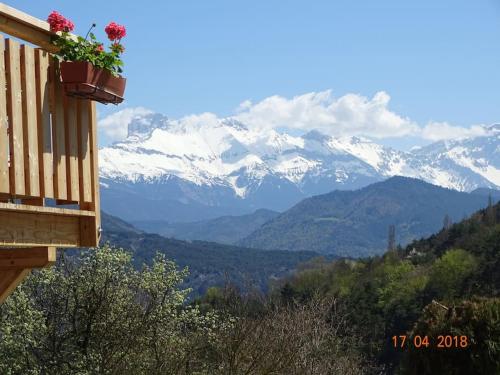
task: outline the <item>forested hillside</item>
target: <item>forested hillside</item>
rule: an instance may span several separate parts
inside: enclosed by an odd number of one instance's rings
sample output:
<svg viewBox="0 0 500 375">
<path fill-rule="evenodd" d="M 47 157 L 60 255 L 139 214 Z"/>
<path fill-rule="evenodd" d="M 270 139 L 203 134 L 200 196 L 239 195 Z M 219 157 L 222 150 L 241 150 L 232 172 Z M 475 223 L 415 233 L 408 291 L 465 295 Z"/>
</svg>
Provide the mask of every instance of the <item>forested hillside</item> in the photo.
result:
<svg viewBox="0 0 500 375">
<path fill-rule="evenodd" d="M 332 262 L 315 262 L 303 265 L 302 270 L 281 284 L 275 291 L 286 301 L 308 301 L 318 294 L 338 298 L 345 306 L 350 324 L 364 337 L 363 352 L 373 356 L 391 372 L 396 370 L 412 374 L 497 374 L 500 370 L 500 204 L 480 211 L 468 219 L 460 222 L 428 238 L 413 242 L 404 249 L 388 252 L 384 256 L 358 260 L 340 260 Z M 447 348 L 437 348 L 439 335 L 464 336 L 468 346 L 462 347 L 453 344 Z M 429 344 L 417 349 L 411 340 L 416 335 L 429 338 Z M 408 335 L 408 341 L 403 349 L 394 346 L 393 336 Z"/>
<path fill-rule="evenodd" d="M 387 248 L 388 227 L 394 224 L 396 233 L 396 242 L 404 245 L 413 240 L 431 235 L 441 229 L 446 216 L 457 222 L 488 204 L 488 195 L 466 193 L 443 188 L 415 179 L 403 177 L 394 177 L 385 181 L 373 184 L 359 190 L 349 191 L 336 191 L 306 199 L 267 223 L 239 243 L 243 246 L 270 249 L 305 250 L 316 251 L 325 254 L 334 254 L 339 256 L 358 257 L 384 253 Z"/>
<path fill-rule="evenodd" d="M 279 213 L 275 211 L 264 209 L 260 209 L 250 214 L 238 216 L 222 216 L 214 219 L 183 223 L 171 223 L 160 220 L 153 221 L 149 220 L 144 220 L 131 223 L 145 231 L 159 234 L 165 237 L 171 237 L 183 240 L 200 240 L 228 244 L 234 244 L 251 233 L 256 230 L 265 223 L 279 215 Z"/>
<path fill-rule="evenodd" d="M 102 217 L 103 233 L 102 243 L 108 242 L 113 245 L 132 251 L 136 265 L 140 266 L 144 263 L 150 263 L 158 251 L 175 262 L 180 267 L 189 267 L 189 276 L 185 279 L 186 285 L 193 289 L 194 294 L 198 295 L 204 293 L 209 286 L 222 285 L 229 280 L 240 286 L 246 285 L 254 287 L 260 290 L 267 290 L 269 280 L 282 277 L 293 271 L 298 264 L 319 255 L 314 252 L 305 251 L 299 252 L 259 250 L 203 241 L 185 241 L 162 237 L 156 234 L 146 233 L 116 217 L 103 213 Z"/>
</svg>

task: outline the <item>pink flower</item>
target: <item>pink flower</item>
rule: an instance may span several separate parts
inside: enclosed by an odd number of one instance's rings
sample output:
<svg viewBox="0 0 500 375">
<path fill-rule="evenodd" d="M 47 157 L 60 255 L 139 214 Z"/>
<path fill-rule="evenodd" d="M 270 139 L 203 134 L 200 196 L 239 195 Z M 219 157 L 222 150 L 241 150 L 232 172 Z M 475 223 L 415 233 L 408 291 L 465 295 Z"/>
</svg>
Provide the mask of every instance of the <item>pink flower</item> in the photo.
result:
<svg viewBox="0 0 500 375">
<path fill-rule="evenodd" d="M 100 45 L 97 45 L 95 51 L 99 53 L 104 51 L 104 48 L 102 44 L 98 44 Z"/>
<path fill-rule="evenodd" d="M 105 31 L 107 33 L 109 40 L 113 41 L 122 39 L 122 38 L 126 36 L 126 30 L 124 26 L 115 23 L 115 22 L 111 22 L 106 26 Z"/>
<path fill-rule="evenodd" d="M 48 22 L 50 26 L 50 30 L 53 32 L 60 32 L 58 31 L 68 32 L 73 31 L 74 27 L 74 23 L 69 20 L 56 11 L 52 11 L 49 15 L 47 19 L 47 23 Z"/>
</svg>

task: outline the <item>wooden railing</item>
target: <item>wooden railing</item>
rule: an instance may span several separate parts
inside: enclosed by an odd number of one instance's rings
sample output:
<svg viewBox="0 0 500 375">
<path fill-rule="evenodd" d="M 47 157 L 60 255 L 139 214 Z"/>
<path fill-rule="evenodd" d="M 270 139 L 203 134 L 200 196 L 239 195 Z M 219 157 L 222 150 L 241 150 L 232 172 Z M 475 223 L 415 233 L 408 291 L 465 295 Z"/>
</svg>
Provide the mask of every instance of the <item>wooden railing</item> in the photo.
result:
<svg viewBox="0 0 500 375">
<path fill-rule="evenodd" d="M 96 109 L 94 101 L 66 97 L 60 82 L 58 62 L 53 57 L 54 47 L 50 42 L 52 34 L 47 23 L 0 3 L 0 40 L 0 89 L 0 113 L 0 301 L 22 277 L 27 269 L 38 267 L 44 262 L 48 264 L 53 261 L 54 247 L 92 247 L 98 245 L 100 229 Z M 27 259 L 31 260 L 34 267 L 29 267 Z M 25 260 L 19 264 L 18 258 Z"/>
<path fill-rule="evenodd" d="M 51 198 L 70 203 L 93 203 L 93 168 L 91 156 L 93 146 L 91 141 L 95 107 L 91 101 L 71 98 L 64 95 L 58 76 L 57 64 L 46 51 L 21 44 L 11 39 L 4 40 L 0 36 L 0 86 L 7 86 L 6 95 L 0 95 L 0 150 L 10 150 L 0 153 L 0 193 L 12 198 Z M 3 65 L 2 53 L 6 59 Z"/>
</svg>

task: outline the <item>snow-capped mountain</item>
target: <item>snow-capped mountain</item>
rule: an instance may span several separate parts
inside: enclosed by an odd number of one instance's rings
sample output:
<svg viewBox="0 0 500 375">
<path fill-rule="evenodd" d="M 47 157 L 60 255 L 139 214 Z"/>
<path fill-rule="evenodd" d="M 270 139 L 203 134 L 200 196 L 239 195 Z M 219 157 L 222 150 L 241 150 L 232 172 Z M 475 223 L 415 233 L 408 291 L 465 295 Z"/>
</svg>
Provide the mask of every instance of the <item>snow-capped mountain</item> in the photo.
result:
<svg viewBox="0 0 500 375">
<path fill-rule="evenodd" d="M 500 126 L 489 127 L 489 136 L 446 142 L 439 142 L 411 152 L 403 152 L 379 145 L 370 140 L 357 137 L 331 137 L 314 130 L 300 137 L 272 130 L 252 129 L 231 118 L 219 119 L 207 115 L 206 121 L 171 120 L 160 114 L 148 114 L 135 117 L 128 126 L 128 138 L 100 151 L 100 166 L 103 208 L 117 215 L 134 220 L 149 219 L 161 219 L 171 221 L 191 221 L 229 214 L 242 214 L 261 208 L 284 210 L 306 197 L 339 189 L 355 189 L 394 175 L 416 177 L 438 185 L 463 191 L 470 191 L 479 187 L 500 188 Z"/>
</svg>

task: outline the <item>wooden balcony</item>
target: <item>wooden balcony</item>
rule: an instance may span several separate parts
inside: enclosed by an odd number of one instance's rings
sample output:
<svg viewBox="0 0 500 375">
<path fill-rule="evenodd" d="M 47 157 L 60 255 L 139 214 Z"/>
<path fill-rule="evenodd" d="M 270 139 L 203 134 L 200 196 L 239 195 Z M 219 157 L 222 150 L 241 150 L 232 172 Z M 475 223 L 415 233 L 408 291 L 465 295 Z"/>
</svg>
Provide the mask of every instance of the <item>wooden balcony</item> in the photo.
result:
<svg viewBox="0 0 500 375">
<path fill-rule="evenodd" d="M 31 269 L 51 264 L 55 259 L 55 248 L 93 247 L 98 245 L 100 228 L 96 109 L 94 101 L 66 97 L 60 82 L 58 64 L 51 54 L 55 49 L 50 43 L 52 34 L 47 23 L 0 3 L 0 56 L 0 87 L 5 87 L 0 93 L 0 303 Z"/>
</svg>

